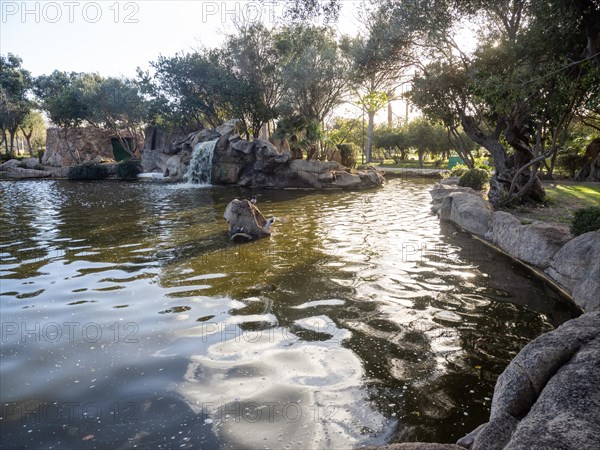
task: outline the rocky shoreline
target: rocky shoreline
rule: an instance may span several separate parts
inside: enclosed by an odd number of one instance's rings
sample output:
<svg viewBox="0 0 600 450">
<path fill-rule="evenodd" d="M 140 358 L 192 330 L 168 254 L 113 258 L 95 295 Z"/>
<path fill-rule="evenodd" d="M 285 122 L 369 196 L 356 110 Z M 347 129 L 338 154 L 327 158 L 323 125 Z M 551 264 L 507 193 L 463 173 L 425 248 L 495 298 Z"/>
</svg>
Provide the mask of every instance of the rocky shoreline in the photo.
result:
<svg viewBox="0 0 600 450">
<path fill-rule="evenodd" d="M 499 377 L 494 390 L 489 422 L 483 424 L 455 444 L 406 443 L 386 445 L 385 450 L 426 450 L 466 448 L 472 450 L 517 449 L 575 449 L 600 448 L 600 230 L 572 238 L 568 229 L 560 225 L 537 222 L 524 224 L 509 213 L 493 210 L 490 204 L 472 189 L 439 183 L 431 191 L 434 212 L 443 220 L 448 220 L 518 260 L 534 268 L 541 274 L 564 289 L 582 310 L 584 314 L 535 339 L 523 348 Z"/>
</svg>

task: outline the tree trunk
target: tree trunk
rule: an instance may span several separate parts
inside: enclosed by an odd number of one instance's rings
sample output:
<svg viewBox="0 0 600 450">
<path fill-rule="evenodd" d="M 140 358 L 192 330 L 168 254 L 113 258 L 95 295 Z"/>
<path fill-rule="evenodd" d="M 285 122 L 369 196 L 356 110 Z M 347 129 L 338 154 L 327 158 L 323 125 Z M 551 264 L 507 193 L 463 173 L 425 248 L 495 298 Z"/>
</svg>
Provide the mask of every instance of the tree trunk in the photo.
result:
<svg viewBox="0 0 600 450">
<path fill-rule="evenodd" d="M 387 113 L 388 127 L 391 129 L 393 126 L 393 117 L 392 102 L 390 99 L 388 102 L 387 109 Z"/>
<path fill-rule="evenodd" d="M 370 163 L 372 159 L 372 144 L 373 140 L 374 122 L 375 112 L 368 112 L 368 124 L 367 137 L 366 152 L 366 163 Z"/>
<path fill-rule="evenodd" d="M 9 130 L 10 141 L 9 145 L 9 149 L 8 153 L 9 159 L 12 159 L 14 156 L 14 144 L 16 132 L 16 130 Z"/>
<path fill-rule="evenodd" d="M 530 166 L 522 170 L 532 160 L 531 156 L 526 154 L 520 148 L 515 148 L 515 153 L 509 156 L 499 140 L 500 132 L 507 126 L 499 122 L 494 133 L 485 135 L 479 128 L 472 117 L 462 116 L 462 122 L 464 131 L 472 140 L 490 152 L 494 158 L 495 172 L 490 181 L 490 190 L 488 194 L 489 201 L 495 206 L 509 204 L 515 202 L 531 202 L 536 203 L 543 202 L 545 198 L 545 192 L 537 174 L 537 166 Z"/>
</svg>

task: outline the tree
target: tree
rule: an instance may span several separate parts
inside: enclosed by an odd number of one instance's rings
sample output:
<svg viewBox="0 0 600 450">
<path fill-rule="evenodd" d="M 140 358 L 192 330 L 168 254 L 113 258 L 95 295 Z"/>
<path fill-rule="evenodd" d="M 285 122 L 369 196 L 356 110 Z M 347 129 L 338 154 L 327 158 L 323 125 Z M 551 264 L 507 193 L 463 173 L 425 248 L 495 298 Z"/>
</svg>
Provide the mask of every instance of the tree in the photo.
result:
<svg viewBox="0 0 600 450">
<path fill-rule="evenodd" d="M 46 125 L 41 113 L 38 111 L 31 110 L 19 125 L 20 131 L 27 144 L 30 155 L 34 155 L 35 148 L 40 148 L 44 146 L 45 140 Z"/>
<path fill-rule="evenodd" d="M 337 106 L 341 104 L 349 85 L 349 61 L 347 55 L 336 40 L 331 29 L 299 24 L 280 29 L 275 35 L 276 44 L 281 56 L 280 64 L 283 68 L 283 75 L 285 82 L 285 103 L 288 109 L 283 113 L 288 116 L 298 115 L 303 118 L 311 129 L 316 130 L 322 129 L 326 118 L 333 110 Z M 315 139 L 321 134 L 315 131 L 312 134 Z"/>
<path fill-rule="evenodd" d="M 87 119 L 90 124 L 99 128 L 111 130 L 118 138 L 124 150 L 133 156 L 136 148 L 130 146 L 130 142 L 135 146 L 139 136 L 143 136 L 143 131 L 148 112 L 147 102 L 142 96 L 136 83 L 130 79 L 109 77 L 98 79 L 95 87 L 89 91 L 86 101 L 89 114 Z M 130 136 L 134 138 L 130 141 L 125 138 Z M 125 130 L 127 136 L 122 136 Z"/>
<path fill-rule="evenodd" d="M 537 175 L 546 158 L 554 156 L 565 136 L 575 110 L 588 100 L 598 82 L 597 71 L 590 69 L 588 63 L 579 59 L 584 50 L 580 17 L 573 7 L 557 1 L 542 5 L 518 0 L 495 2 L 479 0 L 468 3 L 468 8 L 452 11 L 460 17 L 479 12 L 487 16 L 486 26 L 490 31 L 482 36 L 478 47 L 472 55 L 461 52 L 448 33 L 436 36 L 437 52 L 440 62 L 431 64 L 415 79 L 412 100 L 430 116 L 441 120 L 454 131 L 459 123 L 468 136 L 493 154 L 496 169 L 489 194 L 490 201 L 495 204 L 544 200 L 544 191 Z"/>
<path fill-rule="evenodd" d="M 51 121 L 57 126 L 64 128 L 77 127 L 86 122 L 93 121 L 90 98 L 94 96 L 101 79 L 99 75 L 71 72 L 54 71 L 52 74 L 39 76 L 35 80 L 33 90 L 37 99 L 39 107 L 47 113 Z"/>
<path fill-rule="evenodd" d="M 411 44 L 411 37 L 392 27 L 389 15 L 385 9 L 379 8 L 370 14 L 367 20 L 367 36 L 357 38 L 351 42 L 350 49 L 353 59 L 353 71 L 352 76 L 355 91 L 359 98 L 361 106 L 368 116 L 368 122 L 367 141 L 365 150 L 366 162 L 371 162 L 371 151 L 373 139 L 374 121 L 376 113 L 390 102 L 400 81 L 403 71 L 412 65 Z"/>
<path fill-rule="evenodd" d="M 32 85 L 32 79 L 30 73 L 21 66 L 23 60 L 15 55 L 9 53 L 7 56 L 0 55 L 0 128 L 5 146 L 6 154 L 12 157 L 13 153 L 15 138 L 20 125 L 27 116 L 32 108 L 32 104 L 27 95 Z"/>
<path fill-rule="evenodd" d="M 273 32 L 267 29 L 261 24 L 241 25 L 235 34 L 228 37 L 223 50 L 225 66 L 229 68 L 232 83 L 229 87 L 229 101 L 234 111 L 239 111 L 238 117 L 245 121 L 246 127 L 255 138 L 259 136 L 261 128 L 277 117 L 279 108 L 284 94 L 284 83 L 282 75 L 282 67 L 279 62 L 280 56 L 274 40 Z"/>
<path fill-rule="evenodd" d="M 437 123 L 433 123 L 425 119 L 421 118 L 412 121 L 406 125 L 405 130 L 406 141 L 409 146 L 417 150 L 419 162 L 419 166 L 423 166 L 423 160 L 427 154 L 432 154 L 437 155 L 443 158 L 447 156 L 452 148 L 451 144 L 447 137 L 445 129 Z"/>
<path fill-rule="evenodd" d="M 225 121 L 224 111 L 223 80 L 227 77 L 219 60 L 221 55 L 216 51 L 205 51 L 182 54 L 176 54 L 171 57 L 159 56 L 157 60 L 150 63 L 154 70 L 153 76 L 148 71 L 144 72 L 138 69 L 138 77 L 143 93 L 149 95 L 153 99 L 151 107 L 155 122 L 160 122 L 179 127 L 183 129 L 210 126 L 215 128 Z"/>
<path fill-rule="evenodd" d="M 110 130 L 118 137 L 122 146 L 132 156 L 136 148 L 130 148 L 130 142 L 126 137 L 131 136 L 134 144 L 138 141 L 137 137 L 141 135 L 148 115 L 148 103 L 142 94 L 137 84 L 132 80 L 123 78 L 103 77 L 97 74 L 79 73 L 68 73 L 57 71 L 48 76 L 41 76 L 36 79 L 34 91 L 39 100 L 40 107 L 47 112 L 52 122 L 65 130 L 85 124 L 104 129 Z"/>
</svg>

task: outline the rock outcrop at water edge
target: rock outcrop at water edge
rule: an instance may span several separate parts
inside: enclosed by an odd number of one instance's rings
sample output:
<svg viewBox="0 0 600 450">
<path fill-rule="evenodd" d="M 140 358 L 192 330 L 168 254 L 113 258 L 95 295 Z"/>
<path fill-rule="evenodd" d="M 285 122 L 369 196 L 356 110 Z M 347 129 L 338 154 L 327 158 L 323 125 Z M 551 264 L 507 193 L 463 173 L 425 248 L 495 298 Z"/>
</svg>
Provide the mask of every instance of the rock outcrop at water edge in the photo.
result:
<svg viewBox="0 0 600 450">
<path fill-rule="evenodd" d="M 571 292 L 574 301 L 586 311 L 600 310 L 600 230 L 583 234 L 571 240 L 556 253 L 546 273 Z"/>
<path fill-rule="evenodd" d="M 203 130 L 190 133 L 184 136 L 174 136 L 160 130 L 148 130 L 146 134 L 147 138 L 142 155 L 142 164 L 145 172 L 161 171 L 164 175 L 176 180 L 181 180 L 187 172 L 193 150 L 199 143 L 217 140 L 211 160 L 212 167 L 211 184 L 234 184 L 247 187 L 262 187 L 278 189 L 293 188 L 320 189 L 351 189 L 381 186 L 384 181 L 383 173 L 372 167 L 361 167 L 354 172 L 335 161 L 325 161 L 293 159 L 290 151 L 285 149 L 279 150 L 270 142 L 262 139 L 246 140 L 239 135 L 239 121 L 231 120 L 214 130 Z"/>
<path fill-rule="evenodd" d="M 473 450 L 556 448 L 588 449 L 600 447 L 600 357 L 600 312 L 592 312 L 567 322 L 555 330 L 540 336 L 523 348 L 500 376 L 496 384 L 489 422 L 464 439 L 459 440 L 458 444 Z"/>
</svg>

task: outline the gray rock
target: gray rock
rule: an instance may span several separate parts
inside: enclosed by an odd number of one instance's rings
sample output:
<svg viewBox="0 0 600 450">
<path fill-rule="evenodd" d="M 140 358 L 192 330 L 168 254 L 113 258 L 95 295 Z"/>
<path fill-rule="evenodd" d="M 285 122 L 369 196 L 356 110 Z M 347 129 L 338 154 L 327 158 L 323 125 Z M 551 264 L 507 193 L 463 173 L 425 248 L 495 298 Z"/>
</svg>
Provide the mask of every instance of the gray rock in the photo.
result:
<svg viewBox="0 0 600 450">
<path fill-rule="evenodd" d="M 204 129 L 194 133 L 190 141 L 190 146 L 193 148 L 199 143 L 210 141 L 217 139 L 221 136 L 217 131 L 210 129 Z"/>
<path fill-rule="evenodd" d="M 361 450 L 462 450 L 465 448 L 460 446 L 453 444 L 426 443 L 416 442 L 412 443 L 398 443 L 390 444 L 378 447 L 360 447 Z"/>
<path fill-rule="evenodd" d="M 216 132 L 223 136 L 230 133 L 234 133 L 234 134 L 238 133 L 241 122 L 239 119 L 231 119 L 224 124 L 216 128 Z"/>
<path fill-rule="evenodd" d="M 192 144 L 208 140 L 218 135 L 213 155 L 211 180 L 213 184 L 235 184 L 251 187 L 264 187 L 280 189 L 287 188 L 356 188 L 379 186 L 384 182 L 383 175 L 371 167 L 351 174 L 346 172 L 346 168 L 337 162 L 293 160 L 291 152 L 285 149 L 279 151 L 271 142 L 261 139 L 255 139 L 250 142 L 239 137 L 239 121 L 230 121 L 216 130 L 204 130 L 183 136 L 170 134 L 151 128 L 152 139 L 146 139 L 145 147 L 142 157 L 143 171 L 150 172 L 161 170 L 172 178 L 180 179 L 184 175 L 190 160 Z M 177 147 L 180 160 L 171 157 L 171 147 Z M 172 144 L 167 142 L 168 136 L 173 136 Z M 332 172 L 340 172 L 338 176 Z"/>
<path fill-rule="evenodd" d="M 569 228 L 563 225 L 536 221 L 530 224 L 522 226 L 519 242 L 519 249 L 518 258 L 524 261 L 542 268 L 547 268 L 551 263 L 552 259 L 555 255 L 571 238 L 571 234 Z"/>
<path fill-rule="evenodd" d="M 360 178 L 363 184 L 363 186 L 367 187 L 380 186 L 385 182 L 384 173 L 376 168 L 372 166 L 367 166 L 355 172 Z"/>
<path fill-rule="evenodd" d="M 498 211 L 493 214 L 492 227 L 492 241 L 511 256 L 544 269 L 550 265 L 555 254 L 570 240 L 571 236 L 569 229 L 563 225 L 539 222 L 523 225 L 519 220 L 509 213 Z"/>
<path fill-rule="evenodd" d="M 506 448 L 511 449 L 523 448 L 532 449 L 562 448 L 583 449 L 600 448 L 600 336 L 581 346 L 573 358 L 560 368 L 550 379 L 526 417 L 519 423 Z"/>
<path fill-rule="evenodd" d="M 0 165 L 0 171 L 6 171 L 10 169 L 14 169 L 19 167 L 21 162 L 20 161 L 15 159 L 12 159 L 7 161 Z"/>
<path fill-rule="evenodd" d="M 450 220 L 465 230 L 474 234 L 481 236 L 485 236 L 491 228 L 493 212 L 491 205 L 478 195 L 465 192 L 453 192 L 445 197 L 440 208 L 440 218 L 444 220 Z"/>
<path fill-rule="evenodd" d="M 182 179 L 185 174 L 183 173 L 181 163 L 181 159 L 180 155 L 173 155 L 167 160 L 165 168 L 164 173 L 163 172 L 164 177 L 169 177 L 172 179 Z"/>
<path fill-rule="evenodd" d="M 600 231 L 593 231 L 579 236 L 571 240 L 556 253 L 550 266 L 546 271 L 547 274 L 571 292 L 573 300 L 586 311 L 600 310 Z"/>
<path fill-rule="evenodd" d="M 42 170 L 28 169 L 17 167 L 3 171 L 3 176 L 9 178 L 16 179 L 39 178 L 43 178 L 51 176 L 51 171 Z"/>
<path fill-rule="evenodd" d="M 362 186 L 362 181 L 360 176 L 343 171 L 336 171 L 330 172 L 332 175 L 331 186 L 341 188 L 356 188 Z"/>
<path fill-rule="evenodd" d="M 468 449 L 471 448 L 476 438 L 482 430 L 487 424 L 488 423 L 484 423 L 477 427 L 477 428 L 458 440 L 456 444 L 460 446 Z"/>
<path fill-rule="evenodd" d="M 22 160 L 20 166 L 27 169 L 36 169 L 40 164 L 39 159 L 37 158 L 29 158 Z"/>
<path fill-rule="evenodd" d="M 227 206 L 223 216 L 228 224 L 228 235 L 230 239 L 246 240 L 247 241 L 268 236 L 271 234 L 271 228 L 272 222 L 268 222 L 257 208 L 248 200 L 233 199 Z"/>
<path fill-rule="evenodd" d="M 492 226 L 492 242 L 506 252 L 514 257 L 518 257 L 520 244 L 521 222 L 511 214 L 503 211 L 497 211 L 493 213 Z"/>
<path fill-rule="evenodd" d="M 145 172 L 153 172 L 159 170 L 163 173 L 165 171 L 167 162 L 170 157 L 169 155 L 157 149 L 154 150 L 146 149 L 142 152 L 141 164 L 142 162 L 142 167 Z"/>
<path fill-rule="evenodd" d="M 509 441 L 511 436 L 518 424 L 519 420 L 507 414 L 499 414 L 494 420 L 494 421 L 487 424 L 481 429 L 475 438 L 470 448 L 472 450 L 499 450 L 504 448 L 505 444 Z"/>
<path fill-rule="evenodd" d="M 233 150 L 246 154 L 250 153 L 254 150 L 255 146 L 254 142 L 250 142 L 245 140 L 240 139 L 232 144 L 231 146 Z"/>
<path fill-rule="evenodd" d="M 432 210 L 437 214 L 439 214 L 442 204 L 445 198 L 452 193 L 457 192 L 465 192 L 473 194 L 477 194 L 472 188 L 466 187 L 460 187 L 453 185 L 449 185 L 437 183 L 430 191 L 430 195 L 432 196 L 432 201 L 433 205 Z"/>
<path fill-rule="evenodd" d="M 521 350 L 498 379 L 494 392 L 489 423 L 485 425 L 475 437 L 471 449 L 540 448 L 600 448 L 600 349 L 600 312 L 592 312 L 567 322 L 558 328 L 537 338 Z"/>
</svg>

